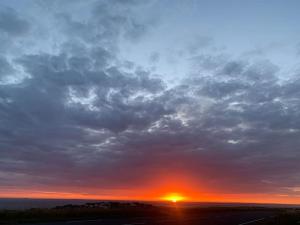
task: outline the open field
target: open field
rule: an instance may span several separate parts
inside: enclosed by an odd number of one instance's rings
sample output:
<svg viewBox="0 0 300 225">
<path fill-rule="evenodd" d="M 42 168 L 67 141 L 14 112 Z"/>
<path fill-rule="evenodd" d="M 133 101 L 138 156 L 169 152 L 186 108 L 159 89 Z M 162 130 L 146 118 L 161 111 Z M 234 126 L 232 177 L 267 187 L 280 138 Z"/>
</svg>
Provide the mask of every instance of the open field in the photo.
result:
<svg viewBox="0 0 300 225">
<path fill-rule="evenodd" d="M 212 225 L 244 225 L 249 224 L 272 225 L 282 225 L 297 224 L 300 219 L 300 212 L 294 209 L 275 208 L 277 209 L 258 207 L 196 207 L 186 208 L 174 205 L 173 207 L 162 207 L 136 203 L 112 203 L 98 204 L 92 203 L 83 205 L 69 205 L 48 209 L 11 210 L 4 210 L 0 211 L 0 224 L 4 224 L 49 225 L 130 225 L 182 225 L 195 225 L 199 224 Z"/>
</svg>

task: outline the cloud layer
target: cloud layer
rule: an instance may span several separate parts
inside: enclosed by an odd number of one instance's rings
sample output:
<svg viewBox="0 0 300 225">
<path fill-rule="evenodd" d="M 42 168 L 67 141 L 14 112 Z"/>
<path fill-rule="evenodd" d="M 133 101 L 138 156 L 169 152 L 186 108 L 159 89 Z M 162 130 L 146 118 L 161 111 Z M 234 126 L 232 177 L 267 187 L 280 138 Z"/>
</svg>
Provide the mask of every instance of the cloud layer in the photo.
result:
<svg viewBox="0 0 300 225">
<path fill-rule="evenodd" d="M 52 42 L 36 31 L 42 29 L 38 23 L 11 8 L 3 8 L 0 13 L 0 39 L 6 40 L 13 51 L 1 45 L 0 49 L 6 49 L 0 58 L 0 191 L 21 187 L 25 189 L 79 190 L 90 193 L 97 188 L 99 195 L 102 190 L 132 189 L 140 186 L 150 186 L 163 175 L 174 178 L 178 174 L 191 177 L 196 190 L 199 185 L 209 192 L 221 193 L 280 194 L 298 197 L 297 188 L 300 184 L 300 155 L 299 150 L 300 108 L 299 97 L 300 83 L 297 72 L 282 80 L 280 67 L 267 60 L 251 60 L 211 53 L 198 53 L 206 43 L 213 44 L 207 35 L 185 50 L 191 54 L 190 61 L 195 72 L 186 76 L 174 85 L 170 85 L 163 75 L 119 57 L 120 42 L 140 42 L 153 27 L 152 23 L 139 20 L 138 13 L 141 8 L 150 5 L 133 1 L 97 1 L 87 7 L 89 13 L 78 18 L 67 10 L 52 10 L 46 24 L 52 28 L 51 32 L 59 41 Z M 30 43 L 33 38 L 38 43 L 27 48 L 23 46 L 18 54 L 13 50 L 23 43 Z M 66 1 L 59 6 L 68 8 L 70 3 Z M 82 2 L 78 1 L 71 7 L 82 6 Z M 47 51 L 48 47 L 55 45 L 55 50 Z M 35 6 L 41 11 L 46 6 Z"/>
</svg>

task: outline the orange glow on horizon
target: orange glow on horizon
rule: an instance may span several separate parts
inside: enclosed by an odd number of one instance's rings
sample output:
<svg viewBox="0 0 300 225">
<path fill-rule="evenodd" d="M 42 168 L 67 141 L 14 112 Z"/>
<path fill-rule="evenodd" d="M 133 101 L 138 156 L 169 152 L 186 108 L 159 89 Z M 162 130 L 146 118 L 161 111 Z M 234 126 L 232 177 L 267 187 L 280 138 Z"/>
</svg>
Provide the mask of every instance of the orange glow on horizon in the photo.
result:
<svg viewBox="0 0 300 225">
<path fill-rule="evenodd" d="M 184 197 L 178 193 L 171 193 L 167 195 L 161 198 L 161 199 L 166 201 L 170 201 L 174 203 L 181 201 L 183 201 L 187 199 L 188 198 Z"/>
<path fill-rule="evenodd" d="M 178 192 L 174 193 L 165 194 L 160 194 L 160 198 L 158 195 L 162 191 L 155 191 L 156 195 L 151 192 L 143 190 L 135 190 L 134 189 L 135 193 L 139 193 L 139 195 L 135 195 L 130 192 L 125 191 L 119 192 L 113 192 L 109 195 L 79 193 L 73 192 L 68 193 L 59 191 L 55 192 L 43 191 L 29 190 L 23 191 L 17 190 L 13 191 L 5 190 L 0 190 L 0 198 L 22 198 L 45 199 L 73 199 L 96 200 L 125 200 L 148 201 L 165 201 L 178 202 L 182 201 L 197 202 L 209 202 L 244 203 L 259 203 L 282 204 L 300 204 L 300 197 L 290 196 L 286 195 L 262 194 L 239 194 L 241 193 L 233 194 L 209 193 L 202 192 L 200 193 L 192 192 L 179 192 L 187 194 L 182 195 Z"/>
<path fill-rule="evenodd" d="M 143 186 L 136 187 L 97 189 L 99 188 L 91 187 L 79 188 L 70 186 L 52 187 L 42 187 L 36 188 L 32 187 L 24 188 L 0 188 L 0 198 L 25 198 L 54 199 L 73 199 L 96 200 L 118 200 L 151 201 L 188 202 L 209 202 L 244 203 L 298 204 L 300 204 L 300 196 L 283 193 L 233 193 L 219 187 L 206 186 L 206 183 L 204 179 L 197 182 L 186 173 L 181 173 L 177 171 L 169 171 L 156 175 L 151 179 L 146 180 Z"/>
</svg>

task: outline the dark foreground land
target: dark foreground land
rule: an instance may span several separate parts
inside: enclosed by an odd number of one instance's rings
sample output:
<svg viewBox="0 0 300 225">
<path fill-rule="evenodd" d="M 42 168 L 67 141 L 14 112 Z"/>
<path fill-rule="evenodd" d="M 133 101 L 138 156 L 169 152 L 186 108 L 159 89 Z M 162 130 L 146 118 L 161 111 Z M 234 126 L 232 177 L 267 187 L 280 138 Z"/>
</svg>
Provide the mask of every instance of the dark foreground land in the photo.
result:
<svg viewBox="0 0 300 225">
<path fill-rule="evenodd" d="M 11 210 L 4 210 L 0 211 L 0 225 L 9 224 L 14 225 L 18 224 L 29 225 L 244 225 L 248 224 L 253 225 L 291 225 L 300 224 L 300 209 L 288 209 L 280 208 L 272 209 L 270 208 L 256 207 L 183 207 L 175 204 L 169 207 L 163 206 L 156 206 L 140 203 L 99 202 L 101 203 L 89 203 L 82 205 L 69 205 L 47 209 Z"/>
</svg>

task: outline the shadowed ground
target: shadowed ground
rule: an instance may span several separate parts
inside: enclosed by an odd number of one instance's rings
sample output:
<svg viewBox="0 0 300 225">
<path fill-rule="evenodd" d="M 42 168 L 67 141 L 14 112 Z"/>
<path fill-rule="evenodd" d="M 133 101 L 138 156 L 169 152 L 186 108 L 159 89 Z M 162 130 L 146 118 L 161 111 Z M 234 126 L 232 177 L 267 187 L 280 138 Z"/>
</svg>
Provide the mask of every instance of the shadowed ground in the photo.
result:
<svg viewBox="0 0 300 225">
<path fill-rule="evenodd" d="M 16 224 L 39 225 L 130 225 L 190 225 L 241 225 L 252 224 L 281 225 L 297 224 L 300 220 L 299 211 L 290 209 L 275 209 L 259 207 L 194 207 L 186 208 L 174 205 L 173 207 L 153 206 L 148 204 L 138 203 L 101 202 L 99 203 L 90 203 L 82 205 L 69 205 L 46 209 L 12 210 L 4 210 L 0 211 L 0 224 Z"/>
</svg>

